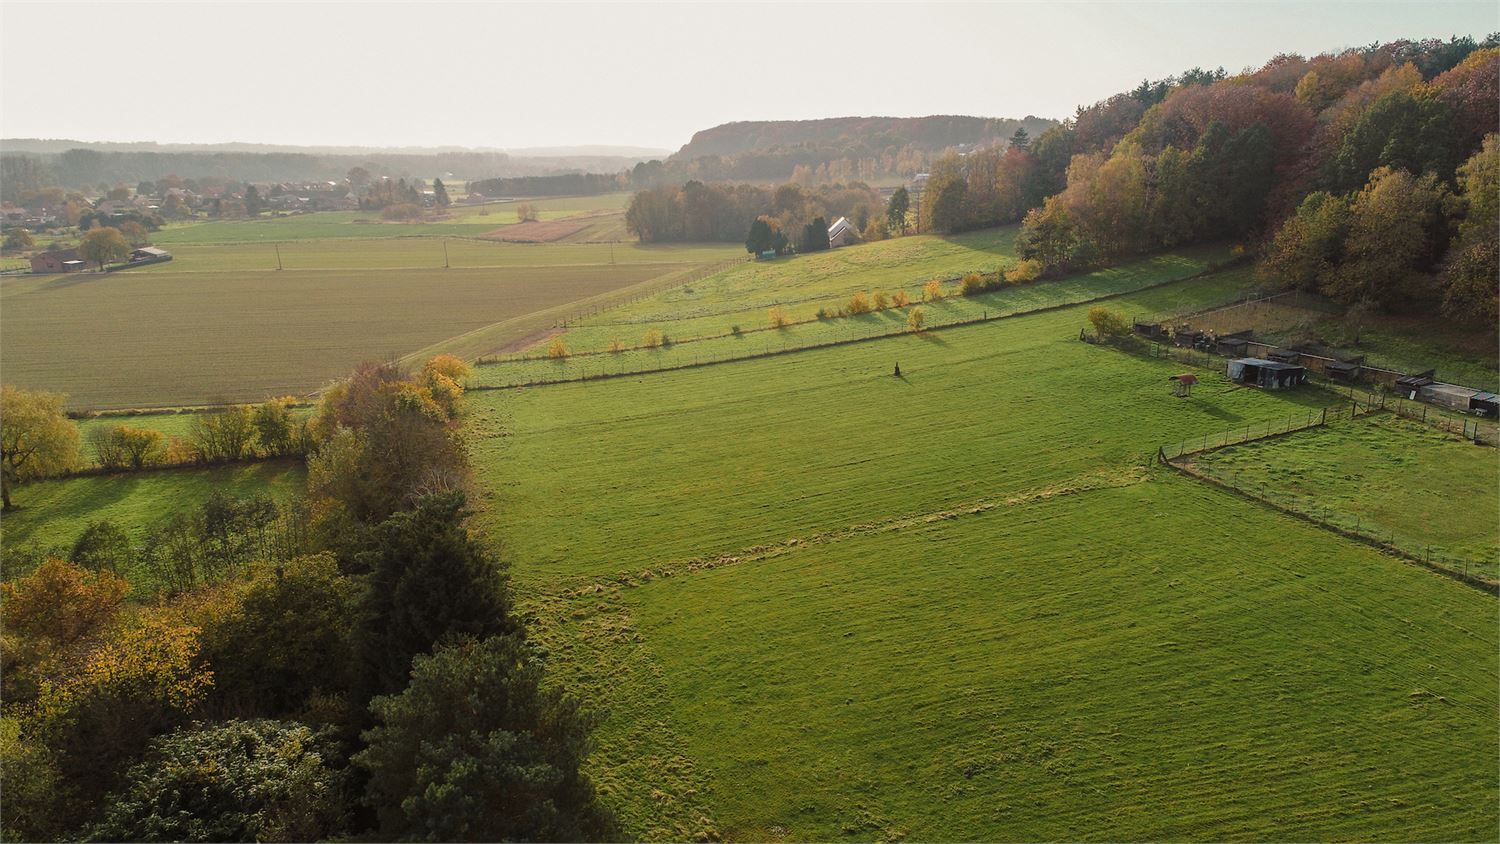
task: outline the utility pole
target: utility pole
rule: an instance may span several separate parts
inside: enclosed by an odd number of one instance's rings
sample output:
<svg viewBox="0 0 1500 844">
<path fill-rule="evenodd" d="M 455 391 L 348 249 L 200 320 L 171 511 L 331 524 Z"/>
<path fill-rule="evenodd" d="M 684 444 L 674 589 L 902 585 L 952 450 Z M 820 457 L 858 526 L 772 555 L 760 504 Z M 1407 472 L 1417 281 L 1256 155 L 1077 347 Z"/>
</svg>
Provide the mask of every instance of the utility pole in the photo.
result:
<svg viewBox="0 0 1500 844">
<path fill-rule="evenodd" d="M 277 259 L 277 270 L 280 271 L 283 269 L 282 262 L 279 250 L 279 244 L 275 244 L 274 247 Z"/>
<path fill-rule="evenodd" d="M 449 261 L 447 246 L 447 242 L 445 238 L 442 242 L 444 255 L 444 268 L 446 269 L 450 268 Z"/>
</svg>

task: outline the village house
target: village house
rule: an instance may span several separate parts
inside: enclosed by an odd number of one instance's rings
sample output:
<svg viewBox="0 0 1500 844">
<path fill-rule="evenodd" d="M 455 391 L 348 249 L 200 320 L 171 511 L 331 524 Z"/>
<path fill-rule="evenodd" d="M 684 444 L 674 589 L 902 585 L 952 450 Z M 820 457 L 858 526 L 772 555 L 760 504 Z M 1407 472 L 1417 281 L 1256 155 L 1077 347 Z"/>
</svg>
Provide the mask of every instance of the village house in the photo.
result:
<svg viewBox="0 0 1500 844">
<path fill-rule="evenodd" d="M 858 242 L 859 234 L 852 223 L 844 217 L 839 217 L 828 230 L 829 248 L 836 248 Z"/>
</svg>

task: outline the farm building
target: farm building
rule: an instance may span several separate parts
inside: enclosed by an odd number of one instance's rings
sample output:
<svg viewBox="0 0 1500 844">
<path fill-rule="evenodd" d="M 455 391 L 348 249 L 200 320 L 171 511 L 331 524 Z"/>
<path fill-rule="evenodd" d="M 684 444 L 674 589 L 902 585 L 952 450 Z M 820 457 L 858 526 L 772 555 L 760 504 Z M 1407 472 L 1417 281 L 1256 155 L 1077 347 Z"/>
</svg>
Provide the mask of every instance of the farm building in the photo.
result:
<svg viewBox="0 0 1500 844">
<path fill-rule="evenodd" d="M 32 273 L 63 273 L 79 271 L 84 269 L 86 265 L 76 248 L 62 250 L 43 252 L 31 257 Z"/>
<path fill-rule="evenodd" d="M 1479 392 L 1470 398 L 1469 410 L 1477 415 L 1489 417 L 1500 416 L 1500 397 L 1493 393 L 1485 392 Z"/>
<path fill-rule="evenodd" d="M 1419 388 L 1418 396 L 1421 401 L 1438 406 L 1455 410 L 1468 411 L 1472 400 L 1480 391 L 1455 385 L 1435 382 Z"/>
<path fill-rule="evenodd" d="M 147 246 L 133 250 L 129 259 L 129 263 L 152 263 L 168 261 L 173 257 L 171 253 L 159 248 Z"/>
<path fill-rule="evenodd" d="M 1241 355 L 1246 353 L 1251 334 L 1249 330 L 1231 334 L 1221 335 L 1216 339 L 1216 350 L 1219 354 L 1228 356 Z"/>
<path fill-rule="evenodd" d="M 1258 358 L 1238 358 L 1227 363 L 1227 375 L 1233 382 L 1251 385 L 1273 390 L 1294 387 L 1307 381 L 1307 371 L 1305 367 Z"/>
<path fill-rule="evenodd" d="M 1328 362 L 1324 366 L 1324 374 L 1331 380 L 1343 382 L 1353 382 L 1359 375 L 1361 368 L 1360 362 L 1335 361 Z"/>
<path fill-rule="evenodd" d="M 1182 328 L 1173 333 L 1173 341 L 1176 346 L 1187 348 L 1194 348 L 1198 346 L 1200 339 L 1204 336 L 1204 332 Z"/>
<path fill-rule="evenodd" d="M 828 230 L 829 248 L 836 248 L 858 242 L 859 234 L 853 225 L 844 217 L 839 217 Z"/>
<path fill-rule="evenodd" d="M 1435 382 L 1435 370 L 1430 370 L 1414 375 L 1407 375 L 1397 379 L 1395 383 L 1395 390 L 1409 399 L 1414 400 L 1418 398 L 1419 391 Z"/>
</svg>

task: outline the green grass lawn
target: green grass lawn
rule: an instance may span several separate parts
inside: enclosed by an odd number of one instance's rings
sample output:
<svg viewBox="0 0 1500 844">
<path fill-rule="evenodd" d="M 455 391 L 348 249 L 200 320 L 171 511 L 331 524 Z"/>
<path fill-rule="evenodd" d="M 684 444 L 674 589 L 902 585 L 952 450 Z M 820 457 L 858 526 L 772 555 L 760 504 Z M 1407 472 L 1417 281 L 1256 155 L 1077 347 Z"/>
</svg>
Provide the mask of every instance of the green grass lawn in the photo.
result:
<svg viewBox="0 0 1500 844">
<path fill-rule="evenodd" d="M 86 476 L 33 482 L 19 486 L 12 495 L 18 508 L 0 518 L 0 533 L 6 548 L 34 544 L 47 548 L 58 546 L 69 549 L 79 534 L 91 521 L 110 520 L 139 538 L 146 529 L 177 511 L 192 508 L 217 489 L 242 498 L 264 494 L 284 500 L 303 494 L 305 471 L 299 461 L 273 461 L 211 468 L 187 468 Z"/>
<path fill-rule="evenodd" d="M 1276 438 L 1206 452 L 1193 459 L 1193 466 L 1215 478 L 1254 490 L 1297 510 L 1313 513 L 1340 526 L 1383 537 L 1393 534 L 1398 545 L 1420 555 L 1430 547 L 1436 556 L 1475 559 L 1489 577 L 1495 577 L 1500 553 L 1500 487 L 1496 481 L 1496 450 L 1472 445 L 1425 425 L 1388 414 L 1377 414 Z"/>
<path fill-rule="evenodd" d="M 1305 413 L 1338 398 L 1316 387 L 1280 394 L 1236 387 L 1214 365 L 1188 400 L 1171 397 L 1167 377 L 1185 366 L 1077 342 L 1087 305 L 980 325 L 672 373 L 471 395 L 468 408 L 483 511 L 476 524 L 514 560 L 513 577 L 563 680 L 609 713 L 591 767 L 632 837 L 784 839 L 1477 838 L 1496 827 L 1497 666 L 1493 598 L 1309 525 L 1148 465 L 1156 444 Z M 1225 300 L 1245 281 L 1234 272 L 1125 295 L 1112 306 L 1140 315 Z"/>
</svg>

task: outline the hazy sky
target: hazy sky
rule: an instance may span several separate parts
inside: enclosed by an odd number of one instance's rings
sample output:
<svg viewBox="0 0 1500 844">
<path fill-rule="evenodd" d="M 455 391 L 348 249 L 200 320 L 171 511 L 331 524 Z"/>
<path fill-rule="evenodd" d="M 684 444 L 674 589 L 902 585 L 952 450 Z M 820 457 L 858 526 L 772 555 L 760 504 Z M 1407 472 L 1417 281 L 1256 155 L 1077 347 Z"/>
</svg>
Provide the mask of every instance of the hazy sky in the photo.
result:
<svg viewBox="0 0 1500 844">
<path fill-rule="evenodd" d="M 1476 36 L 1500 29 L 1500 6 L 1495 1 L 1311 3 L 1251 2 L 778 3 L 284 3 L 37 3 L 0 0 L 0 133 L 7 137 L 354 145 L 448 145 L 515 147 L 608 143 L 676 149 L 697 130 L 728 121 L 862 115 L 1068 116 L 1077 105 L 1194 66 L 1237 70 L 1285 51 L 1308 54 L 1399 38 Z"/>
</svg>

